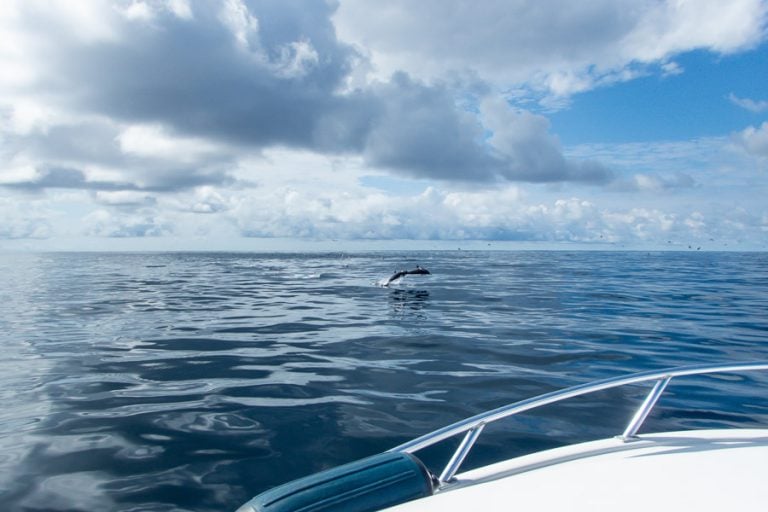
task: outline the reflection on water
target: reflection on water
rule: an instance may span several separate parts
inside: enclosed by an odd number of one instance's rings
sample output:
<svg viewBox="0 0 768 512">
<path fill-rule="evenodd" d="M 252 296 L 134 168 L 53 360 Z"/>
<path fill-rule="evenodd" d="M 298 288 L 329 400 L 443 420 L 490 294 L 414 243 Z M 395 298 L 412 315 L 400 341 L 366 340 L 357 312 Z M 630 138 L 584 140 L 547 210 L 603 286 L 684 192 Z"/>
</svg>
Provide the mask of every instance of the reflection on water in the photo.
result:
<svg viewBox="0 0 768 512">
<path fill-rule="evenodd" d="M 428 305 L 429 297 L 429 290 L 399 289 L 394 289 L 391 293 L 391 301 L 393 314 L 396 318 L 405 319 L 409 316 L 416 320 L 422 320 L 426 318 L 426 314 L 425 309 Z"/>
<path fill-rule="evenodd" d="M 307 255 L 197 254 L 64 254 L 0 257 L 0 399 L 0 510 L 197 511 L 232 510 L 256 492 L 299 476 L 390 448 L 420 434 L 488 408 L 574 384 L 634 371 L 693 363 L 766 359 L 768 256 L 763 254 L 530 253 L 471 253 L 463 251 L 402 255 L 391 253 Z M 582 399 L 488 429 L 469 463 L 482 463 L 502 453 L 517 453 L 597 436 L 615 435 L 645 389 L 629 389 Z M 695 379 L 671 386 L 648 425 L 651 429 L 764 424 L 768 418 L 766 403 L 745 398 L 768 383 L 765 375 Z M 387 288 L 376 287 L 377 280 L 410 261 L 422 261 L 433 273 L 428 278 Z M 429 463 L 441 461 L 444 451 L 425 454 Z"/>
</svg>

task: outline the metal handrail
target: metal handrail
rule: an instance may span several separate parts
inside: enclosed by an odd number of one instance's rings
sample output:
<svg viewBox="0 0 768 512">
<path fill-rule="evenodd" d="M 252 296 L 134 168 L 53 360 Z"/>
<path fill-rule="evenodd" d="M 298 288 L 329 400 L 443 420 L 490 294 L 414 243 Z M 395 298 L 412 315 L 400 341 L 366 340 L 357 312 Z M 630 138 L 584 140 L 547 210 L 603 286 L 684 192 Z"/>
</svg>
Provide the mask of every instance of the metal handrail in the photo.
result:
<svg viewBox="0 0 768 512">
<path fill-rule="evenodd" d="M 462 433 L 467 433 L 439 477 L 440 484 L 448 483 L 456 473 L 482 431 L 485 425 L 522 412 L 571 398 L 603 390 L 634 384 L 655 381 L 655 385 L 628 424 L 620 438 L 625 441 L 632 440 L 671 380 L 675 377 L 716 373 L 727 373 L 768 370 L 768 361 L 762 362 L 686 366 L 662 370 L 644 372 L 587 383 L 544 394 L 500 407 L 471 417 L 452 424 L 393 448 L 389 451 L 412 453 L 433 445 Z"/>
</svg>

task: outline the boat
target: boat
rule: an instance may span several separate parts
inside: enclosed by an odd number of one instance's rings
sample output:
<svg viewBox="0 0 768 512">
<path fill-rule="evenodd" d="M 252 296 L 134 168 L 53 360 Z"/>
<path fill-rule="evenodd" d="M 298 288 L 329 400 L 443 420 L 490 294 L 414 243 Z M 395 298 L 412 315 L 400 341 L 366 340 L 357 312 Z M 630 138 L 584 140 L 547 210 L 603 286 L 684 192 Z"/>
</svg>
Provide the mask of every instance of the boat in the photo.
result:
<svg viewBox="0 0 768 512">
<path fill-rule="evenodd" d="M 639 430 L 670 383 L 690 376 L 734 374 L 768 370 L 768 361 L 726 364 L 686 366 L 626 375 L 575 386 L 517 402 L 471 417 L 412 440 L 383 453 L 299 479 L 263 492 L 239 508 L 237 512 L 427 512 L 532 510 L 537 511 L 695 510 L 699 511 L 740 509 L 763 510 L 768 506 L 768 487 L 765 482 L 768 466 L 768 428 L 734 428 L 690 430 L 641 434 Z M 614 437 L 569 445 L 512 458 L 462 472 L 461 466 L 487 424 L 546 405 L 608 389 L 631 385 L 645 385 L 651 388 L 621 433 Z M 414 454 L 424 449 L 458 436 L 464 436 L 440 474 L 431 473 Z M 744 406 L 768 408 L 768 397 L 764 394 L 755 403 Z"/>
</svg>

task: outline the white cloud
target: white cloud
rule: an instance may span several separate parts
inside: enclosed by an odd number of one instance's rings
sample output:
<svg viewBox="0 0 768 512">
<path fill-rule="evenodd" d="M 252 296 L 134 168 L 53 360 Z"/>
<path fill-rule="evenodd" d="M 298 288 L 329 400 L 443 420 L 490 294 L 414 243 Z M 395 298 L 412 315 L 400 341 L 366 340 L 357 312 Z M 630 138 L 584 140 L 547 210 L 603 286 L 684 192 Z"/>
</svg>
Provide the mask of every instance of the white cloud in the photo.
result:
<svg viewBox="0 0 768 512">
<path fill-rule="evenodd" d="M 182 19 L 189 20 L 193 19 L 194 15 L 191 7 L 188 0 L 167 0 L 167 7 L 173 14 Z"/>
<path fill-rule="evenodd" d="M 727 2 L 716 0 L 678 0 L 661 2 L 648 2 L 634 13 L 637 14 L 636 23 L 631 31 L 623 38 L 620 51 L 625 59 L 635 59 L 647 62 L 662 60 L 673 54 L 699 48 L 725 54 L 755 45 L 762 39 L 767 7 L 761 0 L 738 0 Z"/>
<path fill-rule="evenodd" d="M 20 208 L 18 202 L 12 198 L 0 196 L 0 240 L 5 239 L 45 239 L 55 234 L 52 228 L 50 220 L 52 213 L 44 201 L 30 200 L 25 201 L 24 208 Z"/>
<path fill-rule="evenodd" d="M 12 164 L 4 167 L 0 173 L 0 185 L 20 183 L 33 181 L 39 177 L 39 172 L 33 165 L 29 164 L 14 165 Z"/>
<path fill-rule="evenodd" d="M 232 208 L 227 212 L 244 235 L 256 237 L 303 237 L 321 239 L 343 239 L 498 240 L 569 242 L 600 244 L 632 244 L 643 243 L 666 247 L 669 240 L 678 245 L 697 241 L 701 242 L 716 233 L 719 240 L 734 241 L 736 237 L 760 228 L 759 223 L 734 230 L 731 225 L 736 219 L 735 214 L 724 212 L 706 221 L 704 215 L 663 207 L 643 207 L 597 198 L 575 197 L 559 198 L 556 192 L 539 199 L 531 198 L 517 186 L 478 191 L 450 191 L 431 186 L 420 193 L 406 196 L 390 196 L 364 189 L 339 193 L 332 190 L 286 188 L 268 193 L 257 189 L 233 199 Z"/>
<path fill-rule="evenodd" d="M 564 153 L 544 116 L 510 107 L 499 95 L 482 88 L 468 92 L 456 89 L 451 81 L 428 84 L 403 73 L 352 91 L 347 90 L 350 67 L 358 65 L 363 57 L 336 39 L 330 20 L 331 4 L 292 5 L 250 4 L 237 0 L 214 4 L 199 1 L 191 18 L 192 4 L 143 0 L 114 4 L 137 12 L 130 23 L 115 12 L 104 14 L 108 2 L 94 3 L 85 19 L 102 14 L 118 39 L 109 45 L 75 44 L 56 30 L 41 33 L 34 17 L 14 16 L 28 38 L 46 43 L 33 46 L 25 61 L 34 63 L 37 79 L 29 86 L 29 108 L 13 107 L 14 130 L 21 136 L 44 132 L 47 136 L 12 139 L 12 151 L 21 152 L 41 169 L 65 168 L 81 172 L 84 187 L 166 189 L 232 182 L 235 159 L 277 147 L 362 157 L 371 168 L 414 178 L 493 183 L 497 181 L 607 183 L 613 179 L 612 169 L 596 160 L 568 158 Z M 429 0 L 412 7 L 412 12 L 397 2 L 378 7 L 376 19 L 423 23 L 429 16 L 435 36 L 446 35 L 444 42 L 422 41 L 431 61 L 458 39 L 475 48 L 491 42 L 512 44 L 490 45 L 473 60 L 457 46 L 458 58 L 446 60 L 448 73 L 452 62 L 482 72 L 493 69 L 516 69 L 515 58 L 536 64 L 522 68 L 521 80 L 529 84 L 547 83 L 550 91 L 560 96 L 614 80 L 626 80 L 637 75 L 625 56 L 608 68 L 598 62 L 606 42 L 620 39 L 637 25 L 642 13 L 626 12 L 609 4 L 569 6 L 564 16 L 553 19 L 551 6 L 484 3 L 479 7 L 460 0 L 441 6 Z M 487 22 L 491 18 L 500 20 L 494 31 L 467 32 L 458 29 L 458 24 Z M 104 169 L 123 170 L 121 178 L 95 185 L 93 175 Z M 539 33 L 551 23 L 558 29 L 551 40 L 541 41 Z M 541 51 L 518 45 L 514 37 L 545 46 Z M 512 60 L 505 66 L 494 60 L 495 51 Z M 134 21 L 148 17 L 152 12 L 153 28 Z M 611 40 L 576 42 L 583 35 Z M 14 92 L 0 102 L 13 104 L 18 95 Z M 341 3 L 338 19 L 345 19 L 347 3 Z M 396 37 L 401 28 L 387 26 Z M 716 48 L 730 48 L 734 45 L 717 43 Z M 402 44 L 388 39 L 381 44 Z M 429 37 L 408 33 L 411 38 Z M 621 21 L 617 28 L 608 22 Z"/>
<path fill-rule="evenodd" d="M 129 206 L 131 207 L 152 205 L 156 203 L 156 198 L 143 192 L 133 191 L 97 191 L 95 194 L 96 202 L 112 206 Z"/>
<path fill-rule="evenodd" d="M 563 147 L 547 116 L 505 102 L 514 92 L 519 106 L 531 95 L 556 109 L 568 104 L 568 95 L 650 74 L 681 74 L 674 55 L 697 48 L 724 54 L 749 47 L 762 37 L 766 6 L 758 2 L 630 2 L 500 1 L 341 2 L 333 26 L 333 2 L 216 2 L 180 0 L 0 1 L 0 239 L 53 238 L 70 235 L 132 238 L 190 236 L 278 236 L 329 239 L 438 239 L 529 240 L 627 243 L 717 233 L 764 233 L 763 183 L 755 177 L 753 159 L 734 149 L 733 139 L 753 156 L 767 156 L 766 124 L 728 138 Z M 762 102 L 732 97 L 731 101 L 759 111 Z M 337 38 L 334 30 L 360 46 L 356 50 Z M 377 81 L 364 73 L 378 65 Z M 743 206 L 751 214 L 737 213 L 732 205 Z"/>
<path fill-rule="evenodd" d="M 661 65 L 662 72 L 664 77 L 671 76 L 679 75 L 684 73 L 684 69 L 676 62 L 666 62 Z"/>
<path fill-rule="evenodd" d="M 160 215 L 153 211 L 140 212 L 128 214 L 100 209 L 90 213 L 82 219 L 82 234 L 89 236 L 115 238 L 151 237 L 166 236 L 173 233 L 173 227 Z"/>
<path fill-rule="evenodd" d="M 741 98 L 730 92 L 728 98 L 731 102 L 740 107 L 755 113 L 759 113 L 768 110 L 768 101 L 764 100 L 755 100 L 748 98 Z"/>
<path fill-rule="evenodd" d="M 358 161 L 340 162 L 318 155 L 285 151 L 271 153 L 268 158 L 240 162 L 244 174 L 249 164 L 260 165 L 265 176 L 272 175 L 259 186 L 245 189 L 224 189 L 211 185 L 167 193 L 98 190 L 92 193 L 90 204 L 82 198 L 61 199 L 57 223 L 51 223 L 51 212 L 38 208 L 21 216 L 17 198 L 6 199 L 4 238 L 59 237 L 76 225 L 83 235 L 104 238 L 133 238 L 185 236 L 277 237 L 353 240 L 367 239 L 472 240 L 502 240 L 636 245 L 640 243 L 662 246 L 673 240 L 677 246 L 695 243 L 699 245 L 714 237 L 734 244 L 739 237 L 750 237 L 764 229 L 765 206 L 743 203 L 752 212 L 746 216 L 735 209 L 712 213 L 697 209 L 695 195 L 682 196 L 681 201 L 645 205 L 620 194 L 576 195 L 571 192 L 510 185 L 471 190 L 413 181 L 410 192 L 393 195 L 358 184 Z M 67 211 L 65 204 L 80 204 L 76 210 Z M 326 182 L 321 178 L 334 172 L 334 180 Z M 706 207 L 710 200 L 705 196 L 700 204 Z M 55 199 L 47 192 L 46 205 Z"/>
<path fill-rule="evenodd" d="M 142 157 L 167 159 L 185 163 L 196 162 L 212 154 L 222 152 L 224 148 L 205 138 L 176 136 L 170 134 L 163 126 L 155 124 L 139 124 L 125 127 L 116 137 L 120 149 L 123 153 Z"/>
<path fill-rule="evenodd" d="M 697 233 L 702 231 L 706 227 L 705 216 L 700 212 L 694 211 L 683 221 L 686 226 L 692 230 Z"/>
<path fill-rule="evenodd" d="M 21 135 L 27 135 L 35 131 L 46 131 L 53 121 L 56 116 L 50 109 L 40 102 L 35 101 L 27 98 L 18 98 L 9 108 L 8 122 L 7 127 L 11 132 Z"/>
<path fill-rule="evenodd" d="M 177 211 L 198 214 L 214 214 L 223 212 L 230 208 L 231 198 L 233 194 L 220 191 L 213 187 L 209 186 L 196 187 L 191 193 L 178 194 L 166 201 L 170 207 Z"/>
<path fill-rule="evenodd" d="M 748 153 L 761 158 L 768 158 L 768 122 L 764 122 L 760 127 L 756 128 L 751 126 L 734 136 L 736 140 Z"/>
<path fill-rule="evenodd" d="M 679 229 L 679 223 L 676 215 L 655 209 L 639 208 L 631 208 L 626 210 L 606 212 L 604 218 L 608 238 L 612 241 L 619 242 L 652 242 L 661 247 L 676 228 Z"/>
<path fill-rule="evenodd" d="M 251 51 L 262 51 L 258 42 L 259 22 L 257 18 L 251 14 L 246 4 L 241 0 L 225 0 L 219 12 L 219 18 L 225 26 L 229 28 L 237 44 L 242 50 Z"/>
<path fill-rule="evenodd" d="M 124 0 L 120 3 L 117 3 L 113 9 L 126 19 L 131 21 L 148 23 L 153 21 L 164 12 L 169 12 L 179 19 L 188 20 L 192 20 L 194 16 L 192 8 L 188 0 Z"/>
<path fill-rule="evenodd" d="M 154 16 L 154 12 L 147 3 L 139 0 L 132 0 L 129 4 L 123 7 L 118 7 L 117 10 L 127 19 L 131 20 L 150 21 Z"/>
<path fill-rule="evenodd" d="M 5 13 L 10 12 L 16 15 L 33 16 L 43 28 L 51 31 L 53 35 L 72 39 L 85 44 L 94 44 L 104 42 L 112 42 L 118 39 L 119 35 L 114 14 L 113 2 L 106 0 L 93 0 L 86 2 L 82 2 L 66 0 L 4 0 L 3 4 L 9 4 L 0 12 Z"/>
<path fill-rule="evenodd" d="M 768 5 L 760 0 L 736 0 L 728 2 L 717 0 L 685 0 L 616 2 L 612 0 L 573 2 L 566 0 L 524 1 L 458 1 L 426 0 L 414 3 L 407 0 L 391 0 L 382 7 L 381 2 L 356 0 L 341 2 L 335 20 L 341 38 L 368 49 L 380 78 L 401 69 L 426 80 L 449 77 L 454 72 L 494 82 L 504 90 L 516 84 L 545 89 L 551 94 L 566 95 L 588 90 L 602 83 L 631 78 L 637 74 L 634 65 L 658 64 L 666 74 L 679 72 L 669 58 L 696 48 L 726 54 L 756 45 L 762 39 Z"/>
<path fill-rule="evenodd" d="M 34 43 L 34 39 L 29 36 L 23 28 L 21 8 L 23 4 L 19 1 L 10 0 L 5 2 L 0 2 L 0 64 L 3 70 L 0 74 L 0 87 L 6 88 L 10 90 L 19 90 L 33 82 L 37 75 L 35 67 L 29 60 L 27 56 L 30 46 Z"/>
<path fill-rule="evenodd" d="M 682 173 L 676 173 L 670 176 L 660 176 L 656 174 L 636 174 L 631 179 L 632 189 L 647 191 L 656 191 L 671 190 L 683 188 L 687 188 L 695 186 L 695 182 L 690 175 Z"/>
</svg>

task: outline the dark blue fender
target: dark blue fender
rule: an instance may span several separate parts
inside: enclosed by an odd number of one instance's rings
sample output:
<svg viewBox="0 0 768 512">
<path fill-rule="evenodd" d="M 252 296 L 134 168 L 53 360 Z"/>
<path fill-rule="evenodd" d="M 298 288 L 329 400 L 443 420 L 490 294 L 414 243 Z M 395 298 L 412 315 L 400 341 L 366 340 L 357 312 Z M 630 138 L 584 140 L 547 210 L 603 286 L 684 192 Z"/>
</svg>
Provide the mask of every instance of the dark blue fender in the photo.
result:
<svg viewBox="0 0 768 512">
<path fill-rule="evenodd" d="M 398 452 L 387 452 L 308 476 L 271 489 L 255 497 L 241 507 L 237 512 L 371 512 L 430 495 L 434 492 L 434 477 L 417 458 L 410 454 Z"/>
</svg>

